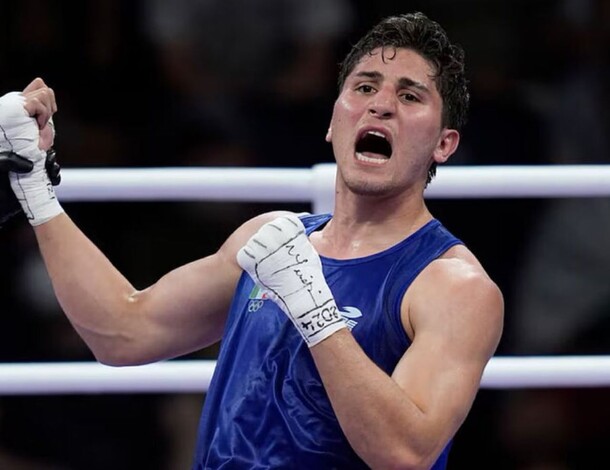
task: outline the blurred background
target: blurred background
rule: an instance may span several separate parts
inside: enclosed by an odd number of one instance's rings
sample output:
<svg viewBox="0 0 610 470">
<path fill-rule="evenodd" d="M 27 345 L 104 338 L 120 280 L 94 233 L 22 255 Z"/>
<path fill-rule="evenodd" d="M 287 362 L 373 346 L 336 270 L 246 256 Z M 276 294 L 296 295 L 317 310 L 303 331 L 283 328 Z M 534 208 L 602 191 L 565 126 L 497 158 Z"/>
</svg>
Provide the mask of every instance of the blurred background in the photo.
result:
<svg viewBox="0 0 610 470">
<path fill-rule="evenodd" d="M 473 103 L 460 149 L 449 164 L 461 165 L 610 163 L 610 2 L 606 0 L 437 0 L 416 1 L 312 0 L 83 0 L 77 3 L 53 0 L 1 0 L 0 93 L 22 89 L 38 75 L 55 89 L 59 104 L 56 146 L 63 167 L 206 166 L 307 167 L 332 160 L 331 148 L 323 141 L 336 93 L 337 64 L 359 36 L 385 15 L 420 10 L 441 23 L 466 52 Z M 475 252 L 506 295 L 506 328 L 497 355 L 602 354 L 610 353 L 610 199 L 431 200 L 429 204 L 434 214 Z M 0 396 L 0 469 L 186 469 L 190 466 L 203 395 Z M 610 409 L 607 389 L 544 389 L 480 392 L 470 416 L 456 438 L 449 468 L 536 469 L 609 468 Z M 212 253 L 235 227 L 249 217 L 272 208 L 308 210 L 308 205 L 191 202 L 151 203 L 66 203 L 64 208 L 137 288 L 144 288 L 172 268 Z M 20 217 L 0 229 L 0 362 L 82 361 L 94 359 L 64 317 L 56 302 L 27 222 Z M 215 346 L 188 357 L 216 358 Z"/>
</svg>

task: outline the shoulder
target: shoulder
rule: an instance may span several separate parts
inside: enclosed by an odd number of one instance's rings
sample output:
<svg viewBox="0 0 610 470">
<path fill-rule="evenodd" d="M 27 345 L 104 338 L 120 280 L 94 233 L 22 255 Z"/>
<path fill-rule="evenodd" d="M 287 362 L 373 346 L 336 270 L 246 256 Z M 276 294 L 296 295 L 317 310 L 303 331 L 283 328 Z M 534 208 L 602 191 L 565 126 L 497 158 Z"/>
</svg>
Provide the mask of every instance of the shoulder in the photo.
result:
<svg viewBox="0 0 610 470">
<path fill-rule="evenodd" d="M 303 214 L 298 214 L 288 211 L 271 211 L 259 215 L 250 219 L 241 225 L 231 236 L 241 243 L 240 248 L 246 243 L 251 236 L 255 233 L 264 225 L 281 217 L 290 216 L 297 216 L 299 217 Z"/>
<path fill-rule="evenodd" d="M 428 265 L 413 282 L 403 301 L 402 316 L 409 334 L 417 335 L 417 330 L 453 325 L 462 329 L 460 334 L 465 334 L 469 331 L 485 331 L 491 342 L 497 342 L 502 331 L 504 307 L 503 296 L 498 286 L 489 276 L 475 256 L 464 245 L 455 245 L 442 256 Z"/>
<path fill-rule="evenodd" d="M 463 245 L 455 245 L 440 257 L 429 264 L 418 277 L 414 283 L 419 291 L 424 295 L 432 290 L 438 294 L 449 296 L 454 300 L 464 297 L 476 300 L 485 300 L 488 296 L 490 301 L 500 301 L 503 297 L 498 287 L 490 277 L 475 256 Z"/>
<path fill-rule="evenodd" d="M 250 219 L 245 222 L 234 231 L 228 238 L 219 250 L 219 254 L 234 262 L 236 254 L 258 230 L 265 224 L 274 220 L 279 217 L 293 214 L 292 212 L 286 211 L 272 211 L 261 214 Z"/>
<path fill-rule="evenodd" d="M 439 288 L 443 291 L 447 290 L 447 293 L 457 294 L 464 289 L 468 291 L 481 289 L 485 292 L 491 294 L 495 293 L 501 296 L 500 290 L 487 273 L 481 264 L 471 251 L 463 245 L 459 244 L 452 247 L 440 257 L 434 261 L 422 271 L 421 282 L 425 284 L 433 283 L 437 289 Z"/>
</svg>

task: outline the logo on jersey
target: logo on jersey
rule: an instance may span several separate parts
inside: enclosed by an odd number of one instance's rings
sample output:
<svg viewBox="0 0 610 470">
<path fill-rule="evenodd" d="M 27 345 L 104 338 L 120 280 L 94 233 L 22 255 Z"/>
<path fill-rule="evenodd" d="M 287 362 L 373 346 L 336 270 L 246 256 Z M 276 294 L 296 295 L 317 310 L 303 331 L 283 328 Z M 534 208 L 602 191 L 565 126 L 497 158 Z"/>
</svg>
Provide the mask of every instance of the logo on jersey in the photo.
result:
<svg viewBox="0 0 610 470">
<path fill-rule="evenodd" d="M 355 319 L 362 317 L 362 313 L 359 309 L 355 307 L 348 306 L 342 308 L 344 309 L 339 311 L 345 321 L 350 332 L 358 323 Z"/>
<path fill-rule="evenodd" d="M 257 311 L 263 306 L 265 301 L 270 299 L 269 292 L 268 290 L 264 289 L 259 285 L 255 285 L 249 295 L 249 300 L 247 306 L 247 311 L 252 313 Z"/>
<path fill-rule="evenodd" d="M 249 300 L 247 306 L 247 311 L 251 313 L 257 312 L 261 308 L 263 307 L 265 301 L 272 300 L 269 291 L 256 284 L 255 285 L 249 295 Z M 339 312 L 345 321 L 348 328 L 351 331 L 358 323 L 357 319 L 363 315 L 358 307 L 346 306 Z"/>
</svg>

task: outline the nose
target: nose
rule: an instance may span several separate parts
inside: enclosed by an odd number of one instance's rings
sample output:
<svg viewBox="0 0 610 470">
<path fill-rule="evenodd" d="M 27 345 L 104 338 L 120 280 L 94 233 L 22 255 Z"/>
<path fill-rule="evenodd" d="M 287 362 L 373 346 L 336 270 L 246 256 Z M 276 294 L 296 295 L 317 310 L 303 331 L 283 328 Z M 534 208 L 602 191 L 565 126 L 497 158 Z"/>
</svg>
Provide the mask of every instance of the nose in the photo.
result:
<svg viewBox="0 0 610 470">
<path fill-rule="evenodd" d="M 394 92 L 382 88 L 374 94 L 369 105 L 369 114 L 378 118 L 385 119 L 392 117 L 395 113 L 396 109 L 396 104 Z"/>
</svg>

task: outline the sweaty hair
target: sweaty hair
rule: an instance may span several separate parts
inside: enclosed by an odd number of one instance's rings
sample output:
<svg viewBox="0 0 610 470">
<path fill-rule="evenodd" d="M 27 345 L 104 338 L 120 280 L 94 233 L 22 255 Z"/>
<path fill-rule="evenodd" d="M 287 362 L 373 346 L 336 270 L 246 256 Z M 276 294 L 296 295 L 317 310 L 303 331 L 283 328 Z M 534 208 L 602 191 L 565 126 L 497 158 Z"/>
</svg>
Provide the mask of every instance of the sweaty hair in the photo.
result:
<svg viewBox="0 0 610 470">
<path fill-rule="evenodd" d="M 354 45 L 340 66 L 338 81 L 339 93 L 341 91 L 347 78 L 364 56 L 378 49 L 396 49 L 400 48 L 413 50 L 432 64 L 435 69 L 434 81 L 443 103 L 442 114 L 442 126 L 460 131 L 465 124 L 469 101 L 469 94 L 465 75 L 464 52 L 460 46 L 451 43 L 444 29 L 436 22 L 419 12 L 385 18 L 374 27 Z M 436 172 L 436 163 L 433 163 L 429 170 L 427 183 L 431 181 Z"/>
</svg>

